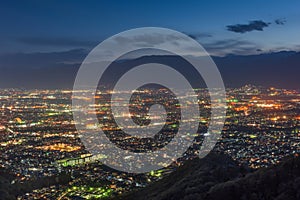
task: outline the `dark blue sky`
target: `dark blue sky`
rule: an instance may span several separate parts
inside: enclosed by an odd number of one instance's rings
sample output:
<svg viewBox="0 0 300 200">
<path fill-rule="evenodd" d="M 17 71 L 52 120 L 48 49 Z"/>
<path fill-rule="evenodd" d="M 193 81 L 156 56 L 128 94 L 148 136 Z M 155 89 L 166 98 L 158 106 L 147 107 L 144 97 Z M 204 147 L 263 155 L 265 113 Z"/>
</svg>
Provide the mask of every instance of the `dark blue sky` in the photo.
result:
<svg viewBox="0 0 300 200">
<path fill-rule="evenodd" d="M 140 1 L 118 1 L 38 0 L 31 0 L 21 1 L 7 0 L 0 3 L 0 88 L 14 87 L 35 88 L 49 88 L 72 87 L 77 70 L 87 53 L 101 41 L 117 33 L 134 28 L 151 26 L 169 28 L 188 34 L 201 43 L 212 56 L 224 56 L 224 58 L 215 58 L 226 85 L 235 87 L 248 83 L 270 86 L 299 88 L 300 58 L 300 26 L 300 0 L 282 1 L 277 0 L 267 1 L 256 0 L 246 1 L 202 1 L 198 0 L 190 1 L 162 0 Z M 247 55 L 260 55 L 258 56 L 245 56 Z M 235 57 L 231 54 L 240 55 Z"/>
<path fill-rule="evenodd" d="M 300 1 L 296 0 L 286 1 L 281 0 L 267 1 L 175 1 L 73 1 L 49 1 L 30 0 L 26 1 L 10 1 L 2 2 L 0 8 L 0 23 L 1 27 L 0 36 L 0 53 L 29 52 L 40 52 L 63 51 L 79 48 L 91 49 L 100 41 L 116 33 L 132 28 L 148 26 L 156 26 L 174 29 L 195 36 L 199 42 L 205 46 L 211 54 L 222 55 L 229 53 L 244 54 L 254 54 L 258 49 L 265 52 L 283 50 L 298 50 L 300 43 Z M 244 32 L 229 31 L 227 26 L 241 24 L 249 27 L 254 20 L 267 23 L 261 27 L 263 31 L 255 29 Z"/>
</svg>

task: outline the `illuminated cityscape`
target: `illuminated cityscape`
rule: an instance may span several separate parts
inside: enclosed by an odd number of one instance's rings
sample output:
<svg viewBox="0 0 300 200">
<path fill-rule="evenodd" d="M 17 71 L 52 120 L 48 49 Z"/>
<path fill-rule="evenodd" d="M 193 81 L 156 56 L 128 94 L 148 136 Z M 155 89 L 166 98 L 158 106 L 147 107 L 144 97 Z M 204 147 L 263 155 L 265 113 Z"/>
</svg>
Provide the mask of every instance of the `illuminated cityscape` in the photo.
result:
<svg viewBox="0 0 300 200">
<path fill-rule="evenodd" d="M 0 200 L 182 200 L 300 200 L 300 19 L 300 0 L 282 1 L 278 0 L 270 1 L 253 0 L 249 1 L 132 1 L 34 0 L 2 0 L 0 8 Z"/>
<path fill-rule="evenodd" d="M 199 134 L 195 134 L 196 138 L 194 145 L 186 152 L 184 156 L 169 166 L 166 166 L 160 170 L 144 174 L 132 174 L 116 171 L 103 165 L 101 161 L 106 155 L 93 155 L 86 151 L 80 140 L 73 121 L 71 106 L 72 90 L 35 90 L 1 89 L 0 94 L 0 107 L 1 111 L 0 132 L 0 142 L 1 154 L 0 164 L 1 170 L 9 173 L 12 178 L 11 185 L 23 186 L 35 181 L 41 181 L 40 185 L 31 186 L 26 190 L 19 192 L 18 199 L 65 199 L 79 197 L 86 199 L 111 197 L 121 195 L 136 188 L 146 187 L 150 183 L 157 181 L 173 171 L 186 160 L 193 159 L 197 154 L 202 136 L 207 132 L 206 128 L 209 122 L 209 116 L 210 104 L 207 91 L 203 89 L 197 89 L 198 101 L 202 115 L 199 119 Z M 239 88 L 227 89 L 227 100 L 228 108 L 225 125 L 222 133 L 222 137 L 213 151 L 224 152 L 241 164 L 245 164 L 254 169 L 268 166 L 278 163 L 285 157 L 289 155 L 295 155 L 300 153 L 300 117 L 299 113 L 300 93 L 295 90 L 259 87 L 250 85 Z M 109 138 L 118 145 L 139 151 L 150 148 L 159 148 L 173 138 L 172 132 L 177 128 L 176 122 L 167 124 L 165 130 L 154 140 L 147 139 L 139 140 L 121 133 L 119 128 L 109 121 L 109 116 L 102 127 L 105 131 L 109 131 Z M 109 106 L 100 101 L 95 111 L 99 116 L 106 115 L 110 116 Z M 164 100 L 155 90 L 149 90 L 145 93 Z M 96 94 L 96 99 L 107 99 L 104 97 L 112 92 Z M 167 112 L 175 118 L 177 106 Z M 87 129 L 97 125 L 86 122 Z M 145 101 L 151 104 L 151 99 L 145 95 Z M 132 112 L 140 113 L 139 108 Z M 120 91 L 125 93 L 130 91 Z M 143 120 L 148 118 L 144 116 Z"/>
</svg>

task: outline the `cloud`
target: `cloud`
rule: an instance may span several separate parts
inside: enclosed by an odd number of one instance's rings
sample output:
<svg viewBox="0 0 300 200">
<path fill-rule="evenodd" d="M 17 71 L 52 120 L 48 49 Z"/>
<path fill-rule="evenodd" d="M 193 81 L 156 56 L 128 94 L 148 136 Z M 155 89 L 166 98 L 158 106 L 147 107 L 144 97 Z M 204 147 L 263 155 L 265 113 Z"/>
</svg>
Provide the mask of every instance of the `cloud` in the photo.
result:
<svg viewBox="0 0 300 200">
<path fill-rule="evenodd" d="M 34 69 L 42 69 L 44 68 L 58 66 L 62 64 L 68 64 L 81 63 L 85 57 L 87 55 L 88 51 L 84 49 L 71 49 L 73 50 L 58 52 L 47 52 L 43 53 L 39 52 L 31 53 L 19 53 L 1 54 L 0 57 L 0 69 L 2 68 L 13 69 L 20 69 L 24 68 L 29 69 L 29 68 Z"/>
<path fill-rule="evenodd" d="M 284 25 L 286 22 L 286 20 L 282 18 L 280 19 L 278 19 L 274 20 L 275 24 L 280 25 Z"/>
<path fill-rule="evenodd" d="M 193 39 L 197 40 L 203 38 L 208 38 L 212 37 L 212 34 L 208 33 L 185 33 L 184 31 L 184 35 L 185 34 L 192 38 Z"/>
<path fill-rule="evenodd" d="M 184 39 L 182 37 L 175 34 L 174 35 L 172 34 L 165 35 L 164 33 L 150 33 L 152 34 L 144 33 L 145 34 L 140 33 L 142 34 L 131 36 L 119 36 L 115 37 L 115 41 L 119 44 L 122 45 L 130 43 L 133 43 L 137 45 L 135 46 L 141 46 L 149 45 L 151 46 L 158 45 L 171 42 L 176 43 L 176 41 Z"/>
<path fill-rule="evenodd" d="M 40 46 L 46 46 L 73 47 L 91 47 L 96 45 L 100 42 L 88 40 L 82 40 L 73 38 L 55 37 L 57 38 L 35 37 L 23 37 L 21 38 L 17 38 L 16 41 L 24 44 Z"/>
<path fill-rule="evenodd" d="M 3 88 L 17 87 L 28 88 L 72 88 L 77 71 L 81 63 L 85 57 L 87 55 L 88 51 L 84 49 L 73 49 L 68 51 L 54 52 L 42 52 L 28 53 L 20 53 L 0 54 L 0 87 Z"/>
<path fill-rule="evenodd" d="M 214 55 L 225 56 L 223 55 L 232 54 L 239 54 L 243 55 L 250 54 L 255 54 L 259 48 L 259 46 L 255 43 L 249 41 L 237 39 L 227 39 L 223 40 L 217 40 L 213 42 L 209 43 L 204 43 L 203 45 L 208 52 Z"/>
<path fill-rule="evenodd" d="M 272 23 L 261 21 L 263 20 L 254 20 L 256 21 L 251 21 L 247 24 L 242 24 L 230 25 L 226 26 L 228 31 L 230 31 L 238 33 L 244 33 L 254 31 L 263 31 L 263 29 L 267 27 Z"/>
<path fill-rule="evenodd" d="M 144 48 L 153 48 L 159 50 L 152 51 L 153 55 L 168 55 L 172 54 L 173 50 L 176 49 L 178 54 L 194 56 L 200 56 L 204 53 L 200 51 L 195 51 L 194 46 L 195 42 L 189 42 L 192 40 L 186 34 L 184 35 L 179 34 L 170 32 L 167 30 L 163 30 L 160 32 L 149 32 L 142 30 L 142 31 L 134 34 L 120 35 L 115 36 L 111 42 L 112 46 L 107 45 L 111 48 L 113 46 L 115 55 L 118 55 L 121 50 L 125 48 L 125 50 L 134 48 L 137 52 Z M 114 45 L 120 46 L 116 49 Z M 162 51 L 162 49 L 166 49 L 169 51 Z M 139 52 L 137 55 L 141 55 Z M 100 51 L 96 53 L 100 53 Z"/>
</svg>

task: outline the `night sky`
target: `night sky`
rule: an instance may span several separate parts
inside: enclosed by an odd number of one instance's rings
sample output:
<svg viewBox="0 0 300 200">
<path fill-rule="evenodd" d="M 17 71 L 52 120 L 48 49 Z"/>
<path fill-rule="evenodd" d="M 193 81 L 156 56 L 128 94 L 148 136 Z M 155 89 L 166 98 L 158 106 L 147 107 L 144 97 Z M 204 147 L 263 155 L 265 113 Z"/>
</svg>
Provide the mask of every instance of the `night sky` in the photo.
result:
<svg viewBox="0 0 300 200">
<path fill-rule="evenodd" d="M 219 57 L 242 56 L 249 60 L 248 56 L 262 54 L 274 54 L 277 58 L 279 52 L 284 51 L 288 52 L 293 51 L 298 52 L 300 48 L 300 1 L 296 0 L 286 1 L 252 1 L 135 1 L 49 1 L 35 1 L 29 0 L 27 1 L 2 1 L 0 8 L 0 65 L 1 73 L 0 87 L 46 87 L 52 84 L 47 78 L 35 82 L 30 79 L 30 74 L 38 75 L 41 69 L 46 69 L 54 73 L 62 72 L 74 76 L 77 68 L 70 69 L 72 64 L 77 67 L 91 49 L 103 40 L 117 33 L 133 28 L 150 26 L 170 28 L 182 32 L 199 41 L 211 55 Z M 284 68 L 287 75 L 299 72 L 300 55 L 295 53 L 293 62 L 289 60 L 289 66 L 274 65 L 276 73 L 282 73 L 276 68 Z M 293 74 L 289 79 L 291 83 L 285 84 L 284 80 L 277 86 L 286 87 L 299 88 L 297 79 L 293 80 Z M 278 83 L 277 77 L 268 76 L 268 85 Z M 264 84 L 254 78 L 245 82 Z M 246 73 L 252 65 L 248 65 L 239 71 Z M 264 63 L 260 64 L 260 70 L 264 71 Z M 269 66 L 268 59 L 262 60 Z M 72 83 L 72 77 L 65 78 Z M 236 85 L 244 84 L 240 80 Z M 221 69 L 224 65 L 220 61 Z M 63 76 L 55 76 L 54 79 Z M 233 60 L 232 65 L 236 65 Z"/>
</svg>

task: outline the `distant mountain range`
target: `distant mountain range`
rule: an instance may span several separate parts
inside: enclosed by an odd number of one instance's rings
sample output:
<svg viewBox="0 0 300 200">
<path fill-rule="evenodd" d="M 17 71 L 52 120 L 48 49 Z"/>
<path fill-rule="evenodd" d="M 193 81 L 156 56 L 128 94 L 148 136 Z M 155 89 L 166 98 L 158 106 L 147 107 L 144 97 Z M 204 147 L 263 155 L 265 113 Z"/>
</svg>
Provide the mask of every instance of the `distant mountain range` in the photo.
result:
<svg viewBox="0 0 300 200">
<path fill-rule="evenodd" d="M 75 77 L 81 63 L 87 54 L 85 50 L 80 49 L 66 52 L 44 53 L 24 53 L 0 55 L 0 88 L 72 88 Z M 300 71 L 300 52 L 288 51 L 279 52 L 255 55 L 228 55 L 224 57 L 212 57 L 219 69 L 223 78 L 224 82 L 227 87 L 239 87 L 246 84 L 252 84 L 264 86 L 272 86 L 280 88 L 288 88 L 299 89 L 300 81 L 299 77 Z M 175 67 L 184 71 L 188 74 L 194 74 L 186 66 L 178 63 L 174 56 L 147 56 L 120 63 L 119 64 L 128 66 L 133 63 L 154 62 L 163 60 Z M 194 76 L 194 81 L 199 81 Z"/>
<path fill-rule="evenodd" d="M 239 165 L 227 156 L 223 154 L 210 153 L 208 156 L 202 159 L 195 159 L 188 162 L 177 170 L 159 181 L 152 184 L 145 188 L 122 196 L 116 199 L 122 199 L 129 200 L 133 199 L 138 200 L 189 200 L 225 200 L 223 199 L 238 200 L 244 199 L 251 200 L 295 200 L 300 199 L 300 157 L 290 157 L 285 161 L 278 165 L 253 171 Z"/>
</svg>

